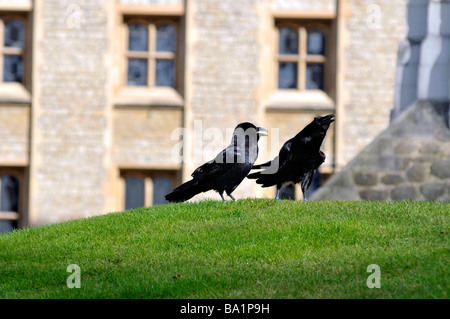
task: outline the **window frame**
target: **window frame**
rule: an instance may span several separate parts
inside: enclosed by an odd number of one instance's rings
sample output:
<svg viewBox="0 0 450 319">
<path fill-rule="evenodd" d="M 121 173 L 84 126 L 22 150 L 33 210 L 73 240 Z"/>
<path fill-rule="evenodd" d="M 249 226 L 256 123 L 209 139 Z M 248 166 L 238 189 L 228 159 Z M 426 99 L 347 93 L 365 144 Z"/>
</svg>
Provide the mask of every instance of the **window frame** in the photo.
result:
<svg viewBox="0 0 450 319">
<path fill-rule="evenodd" d="M 288 91 L 311 92 L 318 91 L 328 93 L 333 90 L 329 79 L 332 55 L 331 40 L 332 21 L 325 20 L 289 19 L 275 19 L 275 53 L 274 82 L 273 87 L 279 91 Z M 279 30 L 284 27 L 288 27 L 296 31 L 298 35 L 298 54 L 279 54 Z M 285 62 L 297 63 L 297 88 L 278 88 L 279 78 L 279 64 Z M 312 63 L 324 65 L 323 80 L 323 89 L 312 90 L 306 89 L 306 75 L 307 65 Z M 325 37 L 325 55 L 311 54 L 307 54 L 307 38 L 308 30 L 318 29 L 322 31 Z"/>
<path fill-rule="evenodd" d="M 126 199 L 125 197 L 126 193 L 126 184 L 125 179 L 131 177 L 136 177 L 142 179 L 144 182 L 144 207 L 148 207 L 153 206 L 153 188 L 154 190 L 153 180 L 157 178 L 166 178 L 172 182 L 173 187 L 180 184 L 181 176 L 181 170 L 169 170 L 130 169 L 120 169 L 121 188 L 121 192 L 120 197 L 121 200 L 119 209 L 125 209 Z"/>
<path fill-rule="evenodd" d="M 127 195 L 126 190 L 126 180 L 129 178 L 136 178 L 142 180 L 144 189 L 143 188 L 144 194 L 143 203 L 143 207 L 150 206 L 148 205 L 149 199 L 149 194 L 147 194 L 147 189 L 152 186 L 151 185 L 147 185 L 148 181 L 146 180 L 149 179 L 141 174 L 135 175 L 137 174 L 129 174 L 131 175 L 123 176 L 124 189 L 123 204 L 123 209 L 127 209 L 126 205 L 127 203 L 126 199 Z"/>
<path fill-rule="evenodd" d="M 27 196 L 26 191 L 27 191 L 26 178 L 26 169 L 21 167 L 8 167 L 2 166 L 0 169 L 0 177 L 7 175 L 13 176 L 18 179 L 19 184 L 18 205 L 18 212 L 4 211 L 0 211 L 0 220 L 5 221 L 13 221 L 17 222 L 17 226 L 20 227 L 26 224 L 27 222 L 25 214 L 25 210 L 27 206 L 26 200 Z M 0 188 L 1 186 L 1 180 L 0 182 Z"/>
<path fill-rule="evenodd" d="M 179 18 L 163 17 L 149 17 L 123 16 L 123 23 L 124 27 L 123 66 L 122 87 L 131 88 L 170 88 L 179 91 L 181 87 L 180 80 L 180 56 L 181 48 L 180 23 Z M 176 52 L 156 52 L 156 32 L 159 25 L 171 25 L 175 28 L 176 36 Z M 129 24 L 142 24 L 148 27 L 148 46 L 147 51 L 129 51 Z M 142 59 L 147 60 L 147 85 L 128 85 L 128 59 Z M 170 60 L 174 61 L 174 86 L 156 86 L 156 60 Z"/>
<path fill-rule="evenodd" d="M 0 12 L 0 85 L 7 85 L 13 83 L 19 84 L 26 88 L 30 88 L 31 79 L 30 72 L 31 68 L 30 57 L 31 57 L 30 42 L 31 37 L 29 27 L 29 17 L 28 13 L 22 13 Z M 4 33 L 5 23 L 10 20 L 18 20 L 23 23 L 24 29 L 24 49 L 16 48 L 10 48 L 4 46 Z M 23 69 L 22 82 L 4 82 L 4 57 L 7 56 L 18 56 L 22 57 Z"/>
</svg>

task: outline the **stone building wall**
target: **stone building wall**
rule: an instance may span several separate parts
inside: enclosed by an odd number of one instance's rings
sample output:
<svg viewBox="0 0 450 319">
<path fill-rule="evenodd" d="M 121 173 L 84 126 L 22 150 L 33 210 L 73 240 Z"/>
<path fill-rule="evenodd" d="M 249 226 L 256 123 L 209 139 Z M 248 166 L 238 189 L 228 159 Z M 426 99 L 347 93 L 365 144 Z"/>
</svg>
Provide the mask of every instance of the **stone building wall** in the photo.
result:
<svg viewBox="0 0 450 319">
<path fill-rule="evenodd" d="M 20 7 L 31 7 L 32 5 L 32 0 L 0 0 L 0 7 L 4 7 L 3 6 L 6 8 L 13 7 L 15 8 Z"/>
<path fill-rule="evenodd" d="M 29 139 L 30 117 L 30 106 L 0 105 L 0 131 L 0 163 L 17 164 L 28 165 L 29 155 Z"/>
<path fill-rule="evenodd" d="M 405 111 L 385 130 L 341 171 L 332 176 L 326 184 L 314 193 L 312 200 L 417 200 L 450 201 L 450 131 L 447 120 L 450 107 L 449 103 L 443 102 L 417 101 Z"/>
<path fill-rule="evenodd" d="M 192 3 L 193 7 L 194 25 L 192 25 L 196 35 L 196 42 L 192 44 L 192 51 L 193 63 L 191 88 L 193 92 L 192 109 L 196 119 L 202 119 L 204 127 L 228 127 L 232 128 L 241 121 L 256 121 L 258 101 L 255 100 L 254 95 L 260 84 L 259 64 L 260 50 L 258 39 L 258 30 L 259 24 L 256 7 L 262 0 L 248 0 L 240 1 L 238 7 L 233 1 L 209 0 L 199 0 Z"/>
<path fill-rule="evenodd" d="M 336 9 L 336 0 L 320 0 L 312 1 L 290 0 L 269 0 L 271 3 L 271 8 L 278 10 L 322 10 L 334 12 Z"/>
<path fill-rule="evenodd" d="M 115 163 L 129 167 L 129 165 L 140 165 L 157 164 L 161 165 L 165 163 L 180 164 L 180 160 L 178 157 L 172 158 L 172 150 L 178 150 L 179 142 L 177 133 L 172 137 L 172 133 L 182 126 L 182 110 L 177 108 L 146 108 L 142 109 L 134 108 L 119 108 L 114 111 L 114 121 L 113 152 L 112 157 Z"/>
<path fill-rule="evenodd" d="M 407 9 L 408 14 L 406 40 L 402 42 L 399 49 L 398 74 L 396 86 L 396 101 L 393 105 L 393 114 L 390 126 L 338 173 L 333 176 L 326 184 L 313 195 L 313 199 L 368 200 L 411 200 L 450 201 L 450 127 L 449 74 L 450 56 L 446 44 L 450 43 L 447 25 L 450 9 L 449 1 L 428 1 L 409 1 Z M 404 102 L 415 97 L 419 98 L 409 106 Z"/>
<path fill-rule="evenodd" d="M 170 5 L 183 5 L 184 1 L 185 0 L 119 0 L 117 1 L 121 3 L 119 4 L 130 5 Z"/>
<path fill-rule="evenodd" d="M 29 158 L 30 128 L 30 95 L 27 89 L 22 84 L 16 83 L 0 83 L 0 166 L 28 166 Z M 4 15 L 11 12 L 7 9 L 22 10 L 27 13 L 32 7 L 32 0 L 0 0 L 0 14 Z"/>
<path fill-rule="evenodd" d="M 268 34 L 273 28 L 274 12 L 337 12 L 337 0 L 242 0 L 238 2 L 229 0 L 98 0 L 92 1 L 20 0 L 8 1 L 0 0 L 0 9 L 9 5 L 29 7 L 33 15 L 32 50 L 33 58 L 31 104 L 12 106 L 0 103 L 0 128 L 0 166 L 13 162 L 29 166 L 28 215 L 31 224 L 43 224 L 118 210 L 115 188 L 121 181 L 119 172 L 122 168 L 155 169 L 168 163 L 172 165 L 171 153 L 173 145 L 179 142 L 171 139 L 172 132 L 183 126 L 193 134 L 195 123 L 201 120 L 203 132 L 211 127 L 220 130 L 224 137 L 209 150 L 215 155 L 229 142 L 227 130 L 246 120 L 270 128 L 279 128 L 279 146 L 301 129 L 318 113 L 330 113 L 333 108 L 283 111 L 267 107 L 267 100 L 273 89 L 266 83 L 271 82 L 273 63 L 271 51 L 274 45 Z M 346 0 L 344 8 L 342 71 L 344 104 L 340 111 L 343 124 L 335 136 L 343 140 L 342 156 L 347 162 L 387 126 L 392 106 L 397 45 L 404 33 L 405 0 Z M 162 16 L 165 7 L 185 8 L 185 15 L 180 17 L 180 24 L 185 28 L 183 88 L 173 106 L 117 103 L 119 86 L 122 41 L 117 31 L 123 17 L 121 8 L 132 5 L 136 8 L 144 5 L 157 5 Z M 187 159 L 182 166 L 184 180 L 200 164 L 210 159 L 200 156 L 201 162 L 194 162 L 205 150 L 190 136 L 191 147 L 186 149 Z M 245 180 L 235 193 L 237 198 L 261 195 L 253 181 Z M 381 24 L 374 28 L 368 10 L 374 3 L 381 10 Z M 331 131 L 325 143 L 328 156 L 333 151 L 334 137 Z M 262 141 L 259 146 L 264 147 L 271 142 Z M 330 170 L 334 163 L 328 162 Z"/>
<path fill-rule="evenodd" d="M 35 44 L 36 86 L 33 91 L 33 111 L 31 181 L 32 185 L 30 198 L 31 222 L 35 224 L 50 223 L 61 220 L 103 213 L 105 197 L 103 192 L 107 169 L 105 161 L 110 124 L 108 118 L 108 91 L 109 61 L 108 48 L 111 41 L 108 30 L 108 10 L 112 10 L 111 1 L 78 1 L 74 6 L 72 1 L 35 1 L 35 18 L 39 20 L 39 28 L 35 30 Z"/>
<path fill-rule="evenodd" d="M 343 58 L 345 67 L 343 89 L 344 99 L 342 131 L 341 132 L 343 147 L 340 155 L 344 164 L 351 160 L 381 132 L 389 125 L 389 120 L 394 100 L 395 73 L 396 67 L 398 46 L 405 33 L 406 0 L 395 1 L 387 0 L 349 0 L 343 9 L 345 13 L 345 27 L 344 54 Z"/>
<path fill-rule="evenodd" d="M 111 159 L 116 170 L 129 169 L 135 166 L 141 169 L 146 169 L 162 167 L 181 167 L 179 158 L 172 161 L 171 151 L 180 143 L 180 138 L 171 138 L 174 132 L 183 127 L 183 111 L 184 107 L 183 90 L 184 28 L 184 18 L 182 13 L 176 13 L 177 18 L 174 19 L 178 24 L 176 63 L 177 67 L 176 88 L 162 87 L 127 87 L 124 55 L 126 51 L 126 24 L 124 24 L 124 17 L 155 17 L 162 18 L 166 15 L 171 16 L 175 9 L 183 12 L 185 0 L 115 0 L 116 5 L 112 7 L 115 14 L 113 25 L 113 31 L 116 36 L 113 41 L 113 63 L 111 67 L 113 75 L 112 82 L 112 148 Z"/>
<path fill-rule="evenodd" d="M 191 130 L 195 120 L 200 120 L 204 131 L 210 128 L 217 128 L 221 130 L 224 137 L 223 141 L 218 143 L 215 153 L 221 151 L 230 141 L 226 139 L 226 128 L 234 128 L 238 123 L 248 121 L 258 125 L 258 102 L 255 98 L 261 82 L 261 76 L 259 67 L 261 51 L 259 40 L 259 32 L 260 22 L 257 8 L 264 2 L 260 0 L 241 0 L 237 6 L 235 1 L 210 0 L 189 1 L 192 18 L 192 24 L 187 27 L 191 27 L 193 40 L 190 44 L 189 53 L 192 60 L 191 64 L 192 68 L 186 71 L 191 73 L 189 87 L 191 93 L 189 102 L 192 115 Z M 251 195 L 253 186 L 246 180 L 236 191 L 236 196 Z M 201 144 L 194 141 L 193 158 L 198 159 L 202 157 L 197 155 L 203 152 Z M 190 172 L 201 163 L 193 163 L 192 167 L 187 168 Z M 203 158 L 205 162 L 212 158 Z"/>
</svg>

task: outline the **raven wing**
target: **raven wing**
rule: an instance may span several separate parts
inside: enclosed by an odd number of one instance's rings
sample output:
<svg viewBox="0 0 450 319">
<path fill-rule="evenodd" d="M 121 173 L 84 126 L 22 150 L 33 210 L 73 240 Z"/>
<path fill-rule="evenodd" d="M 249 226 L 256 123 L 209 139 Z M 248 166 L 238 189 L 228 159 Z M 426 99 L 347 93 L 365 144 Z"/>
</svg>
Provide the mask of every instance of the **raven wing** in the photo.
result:
<svg viewBox="0 0 450 319">
<path fill-rule="evenodd" d="M 315 172 L 319 167 L 325 160 L 326 156 L 325 155 L 322 151 L 319 151 L 319 153 L 318 157 L 317 157 L 313 168 L 305 173 L 301 178 L 300 180 L 301 186 L 303 193 L 309 188 L 313 180 L 314 174 Z"/>
<path fill-rule="evenodd" d="M 314 175 L 315 171 L 316 170 L 311 170 L 307 172 L 306 172 L 302 178 L 301 179 L 301 188 L 303 192 L 304 193 L 310 186 L 313 180 Z"/>
<path fill-rule="evenodd" d="M 278 169 L 278 165 L 279 167 L 280 160 L 283 161 L 287 158 L 292 144 L 291 139 L 284 144 L 280 150 L 279 155 L 272 160 L 266 162 L 262 164 L 254 165 L 253 165 L 252 169 L 266 169 L 266 170 L 274 167 L 276 168 L 274 172 L 275 173 Z"/>
<path fill-rule="evenodd" d="M 287 141 L 280 150 L 278 158 L 278 164 L 280 167 L 285 166 L 291 157 L 291 151 L 293 144 L 293 140 L 291 139 Z"/>
<path fill-rule="evenodd" d="M 280 150 L 279 155 L 272 160 L 260 165 L 254 165 L 253 168 L 260 168 L 264 170 L 247 175 L 248 179 L 256 179 L 256 183 L 264 186 L 262 187 L 268 187 L 279 183 L 278 178 L 278 174 L 282 166 L 283 166 L 290 155 L 289 154 L 292 144 L 292 140 L 288 140 L 282 147 Z"/>
<path fill-rule="evenodd" d="M 236 161 L 237 157 L 241 156 L 241 152 L 238 146 L 234 145 L 230 145 L 221 152 L 212 160 L 207 162 L 196 169 L 191 175 L 195 179 L 203 179 L 209 177 L 213 177 L 221 174 L 228 170 Z"/>
</svg>

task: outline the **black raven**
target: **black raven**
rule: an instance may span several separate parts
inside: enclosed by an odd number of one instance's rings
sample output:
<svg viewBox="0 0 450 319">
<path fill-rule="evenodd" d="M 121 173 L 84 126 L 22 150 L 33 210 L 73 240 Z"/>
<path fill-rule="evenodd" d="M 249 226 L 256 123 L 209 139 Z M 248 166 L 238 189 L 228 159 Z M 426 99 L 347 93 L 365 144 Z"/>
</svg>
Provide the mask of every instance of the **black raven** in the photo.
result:
<svg viewBox="0 0 450 319">
<path fill-rule="evenodd" d="M 249 179 L 256 179 L 256 183 L 262 184 L 262 187 L 268 187 L 276 185 L 277 189 L 277 194 L 276 199 L 279 199 L 279 193 L 280 189 L 284 184 L 293 183 L 300 183 L 303 193 L 304 199 L 306 199 L 305 192 L 311 184 L 315 171 L 325 160 L 325 154 L 319 150 L 330 124 L 334 121 L 334 113 L 323 117 L 318 116 L 300 132 L 294 137 L 286 142 L 281 149 L 278 156 L 271 161 L 260 165 L 254 165 L 253 169 L 265 168 L 264 170 L 247 175 Z"/>
<path fill-rule="evenodd" d="M 166 199 L 171 202 L 180 202 L 185 201 L 202 192 L 213 190 L 217 191 L 224 201 L 223 193 L 225 191 L 228 196 L 234 200 L 236 200 L 231 194 L 247 175 L 250 171 L 258 155 L 258 141 L 260 136 L 268 136 L 261 131 L 268 131 L 265 129 L 254 125 L 248 122 L 238 124 L 234 131 L 231 143 L 212 160 L 197 168 L 192 174 L 192 179 L 184 183 L 165 196 Z"/>
</svg>

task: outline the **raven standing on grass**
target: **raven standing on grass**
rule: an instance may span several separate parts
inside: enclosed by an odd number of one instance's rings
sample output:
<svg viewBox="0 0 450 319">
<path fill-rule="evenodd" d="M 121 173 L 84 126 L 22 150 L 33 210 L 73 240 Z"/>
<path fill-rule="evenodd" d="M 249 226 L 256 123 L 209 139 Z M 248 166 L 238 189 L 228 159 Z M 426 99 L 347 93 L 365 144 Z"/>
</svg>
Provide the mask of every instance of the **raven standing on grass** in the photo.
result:
<svg viewBox="0 0 450 319">
<path fill-rule="evenodd" d="M 281 149 L 278 156 L 271 161 L 260 165 L 254 165 L 253 169 L 265 168 L 264 170 L 248 175 L 248 179 L 256 179 L 256 184 L 262 184 L 262 187 L 269 187 L 275 185 L 277 186 L 277 194 L 276 199 L 279 199 L 279 192 L 281 187 L 289 183 L 300 183 L 305 201 L 306 199 L 305 192 L 311 184 L 315 171 L 325 160 L 325 154 L 320 149 L 328 128 L 334 120 L 334 113 L 323 117 L 318 116 L 300 132 L 294 137 L 286 142 Z"/>
<path fill-rule="evenodd" d="M 245 122 L 238 125 L 233 132 L 233 137 L 230 145 L 216 156 L 214 159 L 197 168 L 192 174 L 193 179 L 181 185 L 165 196 L 166 199 L 171 202 L 180 202 L 185 201 L 200 193 L 212 190 L 217 191 L 224 201 L 223 192 L 225 191 L 227 195 L 235 201 L 237 201 L 231 194 L 248 174 L 257 158 L 258 154 L 258 141 L 260 136 L 268 136 L 260 131 L 268 131 L 249 122 Z"/>
</svg>

